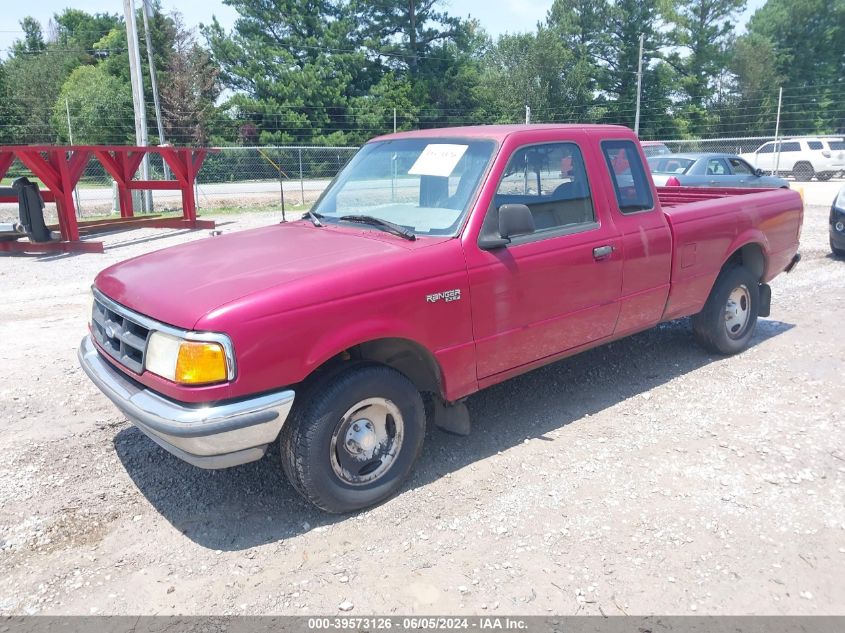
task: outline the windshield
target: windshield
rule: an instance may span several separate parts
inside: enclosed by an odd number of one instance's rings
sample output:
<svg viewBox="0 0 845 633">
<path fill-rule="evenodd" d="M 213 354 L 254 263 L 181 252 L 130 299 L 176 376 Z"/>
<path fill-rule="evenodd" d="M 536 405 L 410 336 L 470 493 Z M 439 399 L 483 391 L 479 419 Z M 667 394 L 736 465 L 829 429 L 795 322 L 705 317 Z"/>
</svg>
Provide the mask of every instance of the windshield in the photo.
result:
<svg viewBox="0 0 845 633">
<path fill-rule="evenodd" d="M 669 156 L 663 156 L 659 157 L 653 157 L 648 159 L 649 167 L 653 173 L 683 174 L 686 173 L 695 161 L 694 160 Z"/>
<path fill-rule="evenodd" d="M 492 141 L 480 140 L 416 138 L 373 142 L 365 145 L 342 171 L 313 208 L 324 220 L 335 221 L 346 215 L 366 215 L 398 224 L 420 235 L 452 235 L 457 231 L 485 171 L 495 146 Z"/>
</svg>

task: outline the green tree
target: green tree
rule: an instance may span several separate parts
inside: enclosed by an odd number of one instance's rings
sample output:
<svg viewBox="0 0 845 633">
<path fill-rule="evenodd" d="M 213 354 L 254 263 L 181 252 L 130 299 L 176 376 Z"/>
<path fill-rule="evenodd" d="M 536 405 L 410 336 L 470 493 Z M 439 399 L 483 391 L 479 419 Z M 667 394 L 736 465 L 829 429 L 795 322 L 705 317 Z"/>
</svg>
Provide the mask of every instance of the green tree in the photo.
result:
<svg viewBox="0 0 845 633">
<path fill-rule="evenodd" d="M 774 124 L 776 117 L 778 90 L 782 80 L 776 67 L 774 47 L 767 37 L 754 33 L 748 33 L 736 39 L 730 50 L 728 65 L 729 77 L 726 94 L 716 108 L 719 118 L 718 133 L 726 136 L 769 135 L 774 133 Z"/>
<path fill-rule="evenodd" d="M 728 51 L 737 13 L 745 7 L 746 0 L 687 0 L 670 5 L 665 15 L 670 28 L 669 41 L 675 49 L 666 59 L 676 72 L 682 95 L 681 116 L 686 120 L 689 133 L 698 134 L 709 132 L 709 126 L 715 123 L 713 98 L 716 93 L 716 83 L 728 61 Z"/>
<path fill-rule="evenodd" d="M 46 44 L 43 35 L 41 24 L 34 17 L 28 16 L 22 19 L 19 23 L 24 34 L 23 39 L 15 41 L 12 46 L 12 55 L 18 57 L 28 54 L 36 54 L 46 50 Z"/>
<path fill-rule="evenodd" d="M 394 68 L 406 68 L 412 76 L 416 76 L 420 70 L 421 61 L 431 57 L 434 50 L 438 45 L 455 40 L 463 35 L 466 25 L 461 19 L 451 16 L 440 8 L 443 0 L 354 0 L 350 8 L 360 26 L 364 44 L 377 51 L 385 58 L 388 65 Z"/>
<path fill-rule="evenodd" d="M 372 65 L 363 51 L 354 49 L 350 43 L 355 41 L 353 21 L 341 7 L 331 0 L 225 0 L 226 4 L 236 9 L 240 15 L 231 33 L 226 33 L 216 20 L 203 29 L 225 85 L 236 93 L 228 103 L 233 116 L 245 123 L 256 125 L 261 143 L 326 142 L 327 138 L 337 139 L 336 132 L 348 129 L 348 109 L 350 99 L 367 93 L 372 84 L 368 71 Z"/>
<path fill-rule="evenodd" d="M 19 134 L 19 129 L 22 119 L 22 112 L 13 99 L 13 93 L 8 81 L 8 75 L 7 64 L 0 60 L 0 144 L 13 144 L 18 142 Z"/>
<path fill-rule="evenodd" d="M 329 144 L 357 143 L 364 142 L 370 137 L 379 133 L 393 131 L 393 110 L 397 112 L 397 130 L 418 128 L 420 109 L 416 102 L 412 82 L 391 72 L 387 72 L 368 94 L 356 97 L 350 102 L 349 116 L 360 132 L 346 135 L 336 143 Z"/>
<path fill-rule="evenodd" d="M 661 31 L 661 0 L 614 0 L 603 14 L 604 30 L 599 42 L 595 48 L 598 62 L 604 69 L 599 82 L 600 97 L 598 101 L 605 110 L 602 122 L 623 124 L 633 128 L 635 121 L 639 45 L 640 35 L 644 34 L 643 75 L 641 97 L 642 107 L 641 112 L 640 135 L 645 138 L 672 135 L 673 127 L 671 109 L 672 74 L 662 60 L 661 50 L 667 43 L 665 34 Z"/>
<path fill-rule="evenodd" d="M 119 79 L 106 73 L 103 69 L 91 66 L 81 66 L 74 70 L 62 87 L 60 94 L 54 105 L 52 120 L 62 142 L 67 142 L 69 138 L 67 123 L 67 110 L 69 110 L 73 134 L 74 144 L 125 144 L 133 138 L 134 126 L 131 92 L 128 86 Z"/>
<path fill-rule="evenodd" d="M 173 14 L 175 33 L 172 49 L 168 51 L 166 73 L 160 86 L 160 92 L 165 133 L 168 142 L 181 145 L 202 145 L 208 143 L 218 121 L 218 111 L 214 103 L 220 94 L 219 70 L 212 60 L 209 52 L 197 43 L 193 30 L 186 28 L 180 14 Z"/>
<path fill-rule="evenodd" d="M 774 63 L 784 89 L 784 100 L 782 116 L 783 131 L 788 134 L 815 132 L 830 132 L 845 125 L 841 104 L 845 77 L 845 0 L 769 0 L 749 19 L 748 35 L 767 39 L 774 55 Z M 808 111 L 819 113 L 817 118 L 807 116 Z"/>
<path fill-rule="evenodd" d="M 93 64 L 97 62 L 95 44 L 113 29 L 119 29 L 123 27 L 122 19 L 116 14 L 101 13 L 91 14 L 78 9 L 67 8 L 62 12 L 54 15 L 54 20 L 56 27 L 56 35 L 55 44 L 60 47 L 76 54 L 76 61 L 87 64 Z"/>
<path fill-rule="evenodd" d="M 419 113 L 419 126 L 424 127 L 438 127 L 480 122 L 485 101 L 481 85 L 483 56 L 489 45 L 489 38 L 474 19 L 462 22 L 459 32 L 454 38 L 442 40 L 430 48 L 430 55 L 421 62 L 416 74 L 407 73 L 406 78 L 411 84 L 413 99 Z"/>
<path fill-rule="evenodd" d="M 571 52 L 574 62 L 572 69 L 579 75 L 580 91 L 573 97 L 581 109 L 582 117 L 589 118 L 588 108 L 604 79 L 605 68 L 599 63 L 603 55 L 606 43 L 606 30 L 610 6 L 606 0 L 555 0 L 546 17 L 546 25 L 554 37 L 559 38 L 564 46 Z"/>
<path fill-rule="evenodd" d="M 18 113 L 18 123 L 14 129 L 15 137 L 12 142 L 20 144 L 43 143 L 53 143 L 56 139 L 56 133 L 52 125 L 53 106 L 57 98 L 67 74 L 67 55 L 62 51 L 49 47 L 45 50 L 36 54 L 17 55 L 4 62 L 9 105 Z"/>
<path fill-rule="evenodd" d="M 584 63 L 555 31 L 541 25 L 536 32 L 502 36 L 488 57 L 484 81 L 487 98 L 496 105 L 495 119 L 501 122 L 520 122 L 524 120 L 524 107 L 530 107 L 533 121 L 582 121 L 588 114 L 585 107 L 590 103 L 592 97 L 590 87 L 592 79 Z"/>
</svg>

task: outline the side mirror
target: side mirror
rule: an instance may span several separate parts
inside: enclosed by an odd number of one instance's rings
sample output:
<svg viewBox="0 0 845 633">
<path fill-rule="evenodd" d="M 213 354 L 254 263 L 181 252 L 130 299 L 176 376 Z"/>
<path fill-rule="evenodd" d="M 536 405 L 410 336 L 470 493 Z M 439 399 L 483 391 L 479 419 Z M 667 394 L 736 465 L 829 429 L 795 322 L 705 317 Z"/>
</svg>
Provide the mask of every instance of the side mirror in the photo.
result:
<svg viewBox="0 0 845 633">
<path fill-rule="evenodd" d="M 533 233 L 535 230 L 535 223 L 529 207 L 523 204 L 503 204 L 499 209 L 499 233 L 502 238 L 507 239 L 514 237 Z"/>
<path fill-rule="evenodd" d="M 761 168 L 757 168 L 756 170 L 755 168 L 754 175 L 757 177 L 762 177 L 763 175 L 763 171 Z"/>
<path fill-rule="evenodd" d="M 523 204 L 504 204 L 498 208 L 498 235 L 495 234 L 495 230 L 491 227 L 479 237 L 478 246 L 483 250 L 493 250 L 507 246 L 510 242 L 512 237 L 533 233 L 535 229 L 534 219 L 529 208 Z"/>
</svg>

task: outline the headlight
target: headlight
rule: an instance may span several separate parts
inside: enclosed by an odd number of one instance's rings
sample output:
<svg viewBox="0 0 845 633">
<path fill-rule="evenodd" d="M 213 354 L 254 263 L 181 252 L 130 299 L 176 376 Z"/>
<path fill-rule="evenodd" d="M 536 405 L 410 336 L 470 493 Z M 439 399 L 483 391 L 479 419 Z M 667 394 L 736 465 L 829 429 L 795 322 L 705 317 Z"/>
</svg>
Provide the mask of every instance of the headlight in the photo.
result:
<svg viewBox="0 0 845 633">
<path fill-rule="evenodd" d="M 154 331 L 149 339 L 145 356 L 145 369 L 162 377 L 177 383 L 195 385 L 206 384 L 225 381 L 229 378 L 229 361 L 226 350 L 220 342 L 188 340 L 158 331 Z"/>
<path fill-rule="evenodd" d="M 87 293 L 85 304 L 87 308 L 86 322 L 90 328 L 91 324 L 92 326 L 94 303 L 94 298 L 93 289 L 89 286 Z"/>
<path fill-rule="evenodd" d="M 839 232 L 841 232 L 845 231 L 845 225 L 842 221 L 838 221 L 835 225 L 835 229 Z"/>
</svg>

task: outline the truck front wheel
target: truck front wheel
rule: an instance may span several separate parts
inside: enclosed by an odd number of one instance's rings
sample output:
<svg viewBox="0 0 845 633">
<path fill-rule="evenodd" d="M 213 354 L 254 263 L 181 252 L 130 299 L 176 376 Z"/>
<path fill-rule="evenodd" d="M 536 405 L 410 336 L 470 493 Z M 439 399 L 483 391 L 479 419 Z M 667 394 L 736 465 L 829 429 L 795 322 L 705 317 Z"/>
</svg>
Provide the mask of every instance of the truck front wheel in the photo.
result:
<svg viewBox="0 0 845 633">
<path fill-rule="evenodd" d="M 701 345 L 711 352 L 726 355 L 736 354 L 747 347 L 755 329 L 759 310 L 759 282 L 749 270 L 743 266 L 734 266 L 721 272 L 701 312 L 692 318 L 694 335 Z"/>
<path fill-rule="evenodd" d="M 412 383 L 402 374 L 386 366 L 364 365 L 352 367 L 308 389 L 284 425 L 280 438 L 281 456 L 284 469 L 293 486 L 311 503 L 327 512 L 340 513 L 355 511 L 377 503 L 395 493 L 409 474 L 420 452 L 425 432 L 425 410 L 420 394 Z"/>
</svg>

